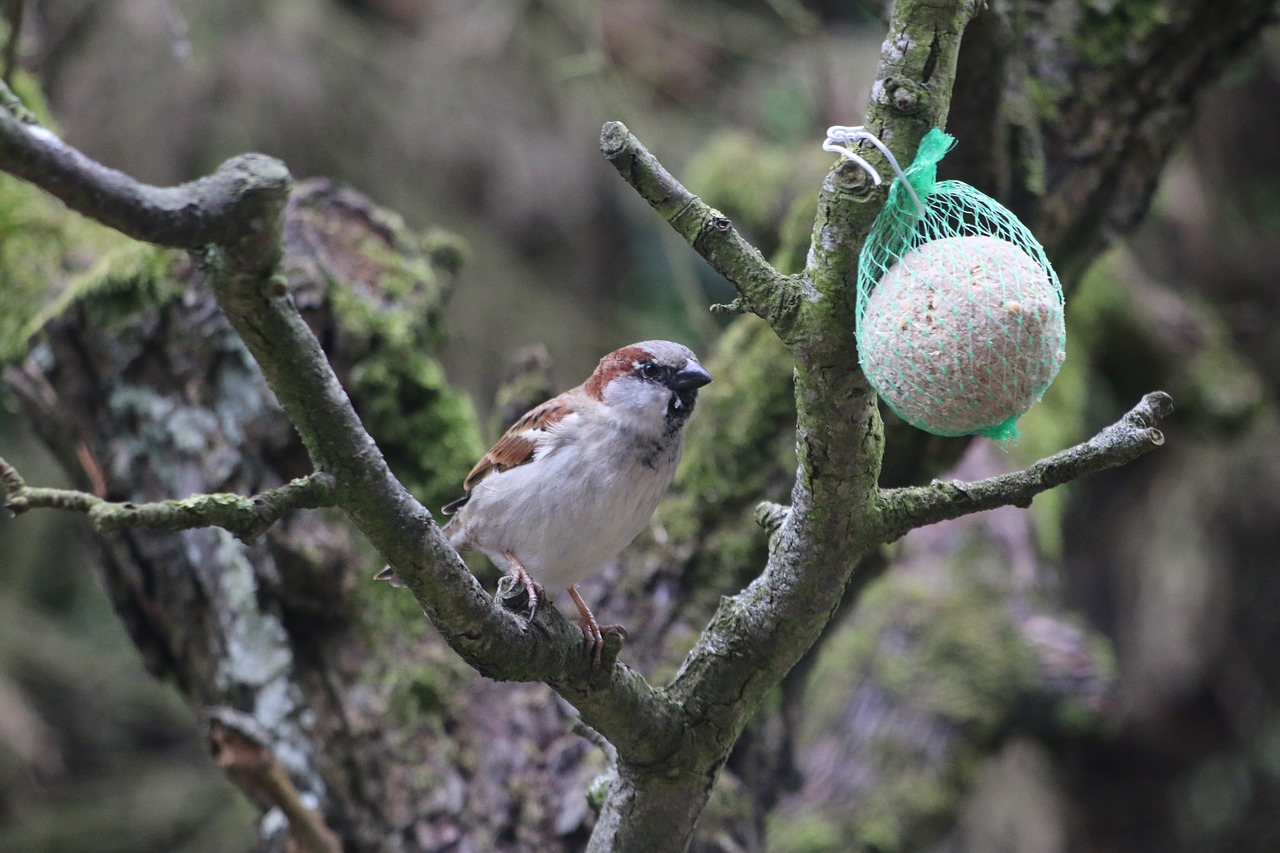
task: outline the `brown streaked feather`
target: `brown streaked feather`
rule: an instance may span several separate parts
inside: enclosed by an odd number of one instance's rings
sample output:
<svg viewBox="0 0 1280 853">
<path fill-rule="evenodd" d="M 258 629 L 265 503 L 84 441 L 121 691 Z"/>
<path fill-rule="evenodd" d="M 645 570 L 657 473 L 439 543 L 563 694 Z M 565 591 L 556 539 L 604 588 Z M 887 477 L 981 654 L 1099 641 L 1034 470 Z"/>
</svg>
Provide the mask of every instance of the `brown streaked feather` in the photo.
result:
<svg viewBox="0 0 1280 853">
<path fill-rule="evenodd" d="M 533 460 L 536 442 L 531 436 L 523 433 L 515 434 L 508 432 L 497 442 L 473 468 L 464 481 L 464 489 L 469 492 L 477 484 L 494 471 L 501 472 Z"/>
<path fill-rule="evenodd" d="M 464 481 L 463 486 L 468 495 L 445 506 L 444 513 L 451 514 L 464 504 L 471 490 L 489 474 L 504 471 L 532 461 L 537 445 L 537 440 L 531 433 L 545 429 L 571 415 L 573 410 L 557 397 L 531 410 L 517 420 L 473 468 Z"/>
</svg>

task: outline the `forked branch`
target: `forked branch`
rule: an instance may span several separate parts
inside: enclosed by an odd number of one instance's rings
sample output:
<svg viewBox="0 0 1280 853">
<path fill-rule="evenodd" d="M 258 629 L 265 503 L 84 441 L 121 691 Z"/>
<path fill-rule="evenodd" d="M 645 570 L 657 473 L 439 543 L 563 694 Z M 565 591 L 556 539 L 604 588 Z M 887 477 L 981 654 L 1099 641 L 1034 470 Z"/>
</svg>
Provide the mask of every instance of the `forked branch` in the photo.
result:
<svg viewBox="0 0 1280 853">
<path fill-rule="evenodd" d="M 12 92 L 0 82 L 0 169 L 47 191 L 75 211 L 138 240 L 174 248 L 195 249 L 215 244 L 249 265 L 261 268 L 273 266 L 279 256 L 279 234 L 267 226 L 281 211 L 290 191 L 291 177 L 282 162 L 262 154 L 245 154 L 228 160 L 211 175 L 177 187 L 156 187 L 140 183 L 126 174 L 99 164 L 65 143 L 25 112 Z"/>
<path fill-rule="evenodd" d="M 362 423 L 315 336 L 302 317 L 277 266 L 280 257 L 283 213 L 292 184 L 283 163 L 261 155 L 245 155 L 229 161 L 212 175 L 175 188 L 153 188 L 90 160 L 0 98 L 0 168 L 45 189 L 79 212 L 137 239 L 194 251 L 223 312 L 246 345 L 306 447 L 317 475 L 258 501 L 226 495 L 205 495 L 180 501 L 141 505 L 112 504 L 84 492 L 32 489 L 10 468 L 7 487 L 14 512 L 45 505 L 87 513 L 102 530 L 145 525 L 175 529 L 216 524 L 239 534 L 254 534 L 277 513 L 309 504 L 332 505 L 342 510 L 395 570 L 455 651 L 481 673 L 500 680 L 545 681 L 577 706 L 585 720 L 633 760 L 654 765 L 666 761 L 680 748 L 685 722 L 683 709 L 628 666 L 607 658 L 604 670 L 594 674 L 581 648 L 581 630 L 551 608 L 544 608 L 533 625 L 497 606 L 440 533 L 429 512 L 400 484 Z"/>
</svg>

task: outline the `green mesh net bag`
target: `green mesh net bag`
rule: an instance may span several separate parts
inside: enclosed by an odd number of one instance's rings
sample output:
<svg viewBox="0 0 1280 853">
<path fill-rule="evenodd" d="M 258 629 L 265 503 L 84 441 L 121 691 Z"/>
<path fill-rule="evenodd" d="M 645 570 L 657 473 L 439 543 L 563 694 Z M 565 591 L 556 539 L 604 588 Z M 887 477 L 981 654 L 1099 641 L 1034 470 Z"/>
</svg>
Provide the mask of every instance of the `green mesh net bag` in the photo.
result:
<svg viewBox="0 0 1280 853">
<path fill-rule="evenodd" d="M 1064 307 L 1059 281 L 1034 235 L 1006 207 L 961 181 L 936 181 L 937 165 L 955 140 L 936 128 L 923 139 L 913 163 L 891 185 L 886 205 L 877 219 L 860 255 L 856 311 L 858 347 L 862 369 L 879 395 L 896 414 L 918 428 L 943 436 L 977 434 L 1005 443 L 1018 437 L 1017 419 L 1038 402 L 1055 377 L 1065 357 Z"/>
</svg>

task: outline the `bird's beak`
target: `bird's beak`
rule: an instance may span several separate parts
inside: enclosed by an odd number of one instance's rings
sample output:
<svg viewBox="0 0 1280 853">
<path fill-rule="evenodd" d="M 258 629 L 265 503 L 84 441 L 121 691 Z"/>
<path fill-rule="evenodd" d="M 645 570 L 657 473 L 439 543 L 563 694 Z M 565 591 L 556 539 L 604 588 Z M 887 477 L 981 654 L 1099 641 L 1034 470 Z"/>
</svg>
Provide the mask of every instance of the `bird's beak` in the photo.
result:
<svg viewBox="0 0 1280 853">
<path fill-rule="evenodd" d="M 711 375 L 696 362 L 688 360 L 681 369 L 671 377 L 669 384 L 673 390 L 681 391 L 699 388 L 713 381 Z"/>
</svg>

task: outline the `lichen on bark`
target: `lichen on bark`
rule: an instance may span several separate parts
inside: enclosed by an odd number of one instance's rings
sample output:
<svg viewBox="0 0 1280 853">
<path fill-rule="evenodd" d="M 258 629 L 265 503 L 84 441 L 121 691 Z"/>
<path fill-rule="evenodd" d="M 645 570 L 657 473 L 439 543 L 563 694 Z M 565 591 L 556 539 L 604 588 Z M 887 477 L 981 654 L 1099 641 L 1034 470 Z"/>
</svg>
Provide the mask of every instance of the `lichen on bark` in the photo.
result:
<svg viewBox="0 0 1280 853">
<path fill-rule="evenodd" d="M 494 610 L 438 536 L 425 512 L 398 493 L 369 491 L 370 478 L 393 484 L 372 458 L 381 449 L 401 479 L 430 501 L 457 479 L 446 470 L 475 453 L 473 418 L 461 400 L 441 401 L 447 392 L 433 361 L 414 358 L 437 342 L 433 330 L 415 328 L 410 313 L 380 314 L 377 289 L 344 288 L 350 272 L 321 266 L 311 282 L 262 277 L 223 275 L 219 292 L 251 338 L 258 320 L 280 321 L 294 300 L 326 343 L 348 325 L 359 333 L 337 370 L 379 445 L 327 431 L 300 398 L 286 401 L 318 464 L 341 475 L 344 507 L 408 576 L 418 600 L 400 594 L 391 627 L 398 629 L 423 606 L 469 663 L 501 678 L 527 678 L 536 671 L 618 742 L 621 768 L 608 794 L 598 845 L 669 850 L 688 840 L 694 820 L 739 733 L 773 701 L 776 684 L 814 642 L 841 600 L 854 601 L 881 567 L 860 559 L 884 534 L 884 505 L 919 522 L 932 502 L 963 503 L 959 486 L 887 495 L 878 485 L 883 440 L 872 396 L 855 368 L 850 307 L 854 251 L 876 211 L 879 194 L 847 166 L 832 171 L 823 189 L 808 271 L 771 269 L 717 209 L 689 201 L 666 172 L 642 173 L 642 147 L 616 124 L 603 135 L 611 157 L 627 157 L 625 173 L 645 177 L 638 188 L 709 261 L 743 288 L 742 304 L 767 319 L 783 344 L 768 338 L 757 318 L 742 318 L 725 340 L 724 399 L 709 391 L 702 409 L 730 440 L 720 449 L 711 433 L 690 436 L 698 460 L 682 474 L 677 499 L 660 519 L 680 540 L 730 519 L 706 550 L 689 554 L 688 580 L 730 593 L 765 565 L 765 574 L 722 605 L 669 690 L 655 689 L 627 665 L 609 666 L 600 684 L 591 682 L 575 657 L 577 634 L 561 617 L 526 629 L 516 618 Z M 526 702 L 532 689 L 506 684 L 469 693 L 465 706 L 452 693 L 479 681 L 460 665 L 436 675 L 426 654 L 396 679 L 361 673 L 346 705 L 328 721 L 336 730 L 377 741 L 376 754 L 363 766 L 332 766 L 338 819 L 360 824 L 356 846 L 378 844 L 376 828 L 391 827 L 398 843 L 447 837 L 463 775 L 483 786 L 510 769 L 495 759 L 494 744 L 512 730 L 460 734 L 457 761 L 440 734 L 501 704 Z M 945 117 L 957 41 L 970 5 L 929 7 L 903 2 L 894 20 L 869 120 L 902 155 L 912 148 L 912 136 Z M 304 648 L 322 653 L 367 651 L 341 632 L 354 620 L 362 643 L 376 635 L 378 608 L 362 609 L 387 590 L 352 592 L 354 572 L 374 568 L 374 554 L 346 543 L 332 564 L 319 559 L 283 527 L 267 542 L 277 559 L 289 553 L 297 570 L 283 583 L 264 568 L 260 580 Z M 422 813 L 380 800 L 405 781 L 378 775 L 401 739 L 394 755 L 428 758 L 436 749 L 443 764 L 404 784 L 441 791 Z M 748 504 L 790 477 L 777 471 L 784 464 L 799 471 L 789 510 L 778 506 L 773 551 L 751 521 Z M 283 393 L 298 393 L 292 371 L 299 349 L 257 338 L 254 351 Z M 412 263 L 385 277 L 386 291 L 410 301 L 431 290 L 426 267 Z M 168 403 L 129 389 L 112 412 L 158 424 Z M 401 717 L 420 712 L 431 730 L 422 737 L 379 730 L 384 701 Z M 267 442 L 266 453 L 281 471 L 307 467 L 308 460 L 297 444 Z M 440 641 L 418 618 L 419 632 L 404 632 L 398 656 Z M 755 384 L 763 391 L 749 416 L 736 423 L 733 402 Z M 497 817 L 475 833 L 486 841 L 519 829 Z M 183 415 L 196 425 L 174 438 L 185 451 L 199 446 L 201 418 Z M 311 399 L 346 418 L 331 384 Z M 549 738 L 571 767 L 585 746 Z M 564 729 L 559 717 L 517 728 L 521 734 Z M 580 833 L 587 817 L 536 818 Z M 715 606 L 710 596 L 693 596 L 686 615 Z M 380 235 L 366 260 L 385 273 Z M 965 649 L 991 651 L 965 624 Z M 962 716 L 973 709 L 961 702 L 937 710 Z M 337 319 L 316 321 L 316 305 L 332 308 Z M 315 380 L 319 360 L 306 363 L 302 383 Z M 716 479 L 735 473 L 742 480 L 728 489 Z M 930 469 L 927 464 L 904 466 L 916 478 Z M 731 796 L 726 814 L 736 816 L 742 801 Z M 298 535 L 322 538 L 326 524 Z M 326 305 L 325 278 L 338 295 Z M 289 317 L 282 329 L 304 339 Z M 798 428 L 791 432 L 791 403 L 798 412 Z M 364 824 L 350 815 L 363 811 L 374 819 Z M 793 387 L 787 363 L 799 362 Z"/>
</svg>

